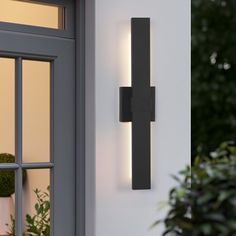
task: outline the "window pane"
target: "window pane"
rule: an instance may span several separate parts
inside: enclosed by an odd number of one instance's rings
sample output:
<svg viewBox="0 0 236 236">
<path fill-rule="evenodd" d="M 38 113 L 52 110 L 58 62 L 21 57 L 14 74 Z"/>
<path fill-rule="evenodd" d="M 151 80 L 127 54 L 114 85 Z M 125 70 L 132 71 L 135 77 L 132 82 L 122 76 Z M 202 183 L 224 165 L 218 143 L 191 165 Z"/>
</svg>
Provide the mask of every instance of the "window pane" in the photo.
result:
<svg viewBox="0 0 236 236">
<path fill-rule="evenodd" d="M 26 235 L 42 235 L 49 236 L 50 234 L 50 175 L 50 170 L 44 169 L 27 170 L 27 180 L 23 188 L 23 220 L 24 224 L 23 226 L 24 232 L 27 232 Z M 34 221 L 30 220 L 34 218 Z"/>
<path fill-rule="evenodd" d="M 27 60 L 23 60 L 23 74 L 22 78 L 23 98 L 22 105 L 23 103 L 23 129 L 23 162 L 50 162 L 50 62 L 35 61 Z"/>
<path fill-rule="evenodd" d="M 37 3 L 28 2 L 13 0 L 0 0 L 0 21 L 4 22 L 21 24 L 35 26 L 50 28 L 59 29 L 63 29 L 64 23 L 64 8 L 62 7 L 55 6 Z"/>
<path fill-rule="evenodd" d="M 14 59 L 0 58 L 0 153 L 6 153 L 15 154 L 15 63 Z"/>
<path fill-rule="evenodd" d="M 15 209 L 14 205 L 15 181 L 15 171 L 11 170 L 0 170 L 0 235 L 15 235 L 14 228 Z"/>
</svg>

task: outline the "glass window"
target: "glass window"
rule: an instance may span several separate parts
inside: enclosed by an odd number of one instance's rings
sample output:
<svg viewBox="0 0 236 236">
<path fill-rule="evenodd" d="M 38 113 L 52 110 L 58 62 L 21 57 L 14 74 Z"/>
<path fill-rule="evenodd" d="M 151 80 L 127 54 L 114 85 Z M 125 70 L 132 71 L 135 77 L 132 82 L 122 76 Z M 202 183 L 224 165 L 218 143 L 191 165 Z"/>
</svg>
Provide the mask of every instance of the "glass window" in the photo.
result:
<svg viewBox="0 0 236 236">
<path fill-rule="evenodd" d="M 23 162 L 50 162 L 50 62 L 39 61 L 29 60 L 23 60 L 22 70 L 23 68 L 22 81 L 22 114 L 23 122 L 22 126 L 23 136 Z"/>
<path fill-rule="evenodd" d="M 3 22 L 13 23 L 34 26 L 50 28 L 57 29 L 64 29 L 64 7 L 39 3 L 31 2 L 27 1 L 11 0 L 0 0 L 0 21 Z"/>
<path fill-rule="evenodd" d="M 37 236 L 41 235 L 50 236 L 50 223 L 51 219 L 50 214 L 51 209 L 50 208 L 50 170 L 46 169 L 37 169 L 33 170 L 27 170 L 27 180 L 23 186 L 23 216 L 22 214 L 24 224 L 23 227 L 23 231 L 28 233 L 25 235 L 37 235 Z"/>
<path fill-rule="evenodd" d="M 1 58 L 0 56 L 0 155 L 6 153 L 14 155 L 15 153 L 15 59 Z"/>
<path fill-rule="evenodd" d="M 15 235 L 14 228 L 15 209 L 14 204 L 14 198 L 13 196 L 15 192 L 15 171 L 13 170 L 0 170 L 0 235 Z"/>
</svg>

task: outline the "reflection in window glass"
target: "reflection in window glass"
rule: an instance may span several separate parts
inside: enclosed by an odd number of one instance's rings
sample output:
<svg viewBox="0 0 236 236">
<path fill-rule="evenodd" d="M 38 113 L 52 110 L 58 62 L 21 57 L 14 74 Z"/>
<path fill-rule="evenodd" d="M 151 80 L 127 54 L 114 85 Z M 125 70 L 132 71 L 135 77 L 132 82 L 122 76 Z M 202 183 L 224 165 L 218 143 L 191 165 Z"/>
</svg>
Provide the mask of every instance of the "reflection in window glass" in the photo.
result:
<svg viewBox="0 0 236 236">
<path fill-rule="evenodd" d="M 42 27 L 58 29 L 64 29 L 64 8 L 62 7 L 30 2 L 13 0 L 0 0 L 0 21 L 4 22 L 20 24 L 35 26 Z"/>
</svg>

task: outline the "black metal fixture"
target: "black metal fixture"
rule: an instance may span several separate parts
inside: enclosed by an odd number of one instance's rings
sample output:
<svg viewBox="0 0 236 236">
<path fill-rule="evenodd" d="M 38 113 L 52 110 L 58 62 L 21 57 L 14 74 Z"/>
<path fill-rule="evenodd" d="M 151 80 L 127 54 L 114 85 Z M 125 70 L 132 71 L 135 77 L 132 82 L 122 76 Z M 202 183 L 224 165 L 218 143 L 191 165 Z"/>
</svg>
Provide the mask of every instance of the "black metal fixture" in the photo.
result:
<svg viewBox="0 0 236 236">
<path fill-rule="evenodd" d="M 150 87 L 150 18 L 131 18 L 131 28 L 132 70 L 132 87 L 120 87 L 120 122 L 132 122 L 132 189 L 151 189 L 151 177 L 150 138 L 150 122 L 155 120 L 155 87 Z"/>
</svg>

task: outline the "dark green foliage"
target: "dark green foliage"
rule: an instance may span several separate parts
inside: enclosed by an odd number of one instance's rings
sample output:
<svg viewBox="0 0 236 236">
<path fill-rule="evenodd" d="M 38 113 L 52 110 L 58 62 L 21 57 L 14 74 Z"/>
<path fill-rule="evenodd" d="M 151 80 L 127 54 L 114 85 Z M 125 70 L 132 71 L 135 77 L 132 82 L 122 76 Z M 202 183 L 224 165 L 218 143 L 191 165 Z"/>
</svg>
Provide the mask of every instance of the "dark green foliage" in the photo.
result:
<svg viewBox="0 0 236 236">
<path fill-rule="evenodd" d="M 236 140 L 236 0 L 192 0 L 192 153 L 195 158 L 197 153 L 207 153 L 213 150 L 224 140 Z"/>
<path fill-rule="evenodd" d="M 10 170 L 0 170 L 0 197 L 8 197 L 12 195 L 15 191 L 15 175 L 14 171 Z M 1 153 L 3 154 L 0 154 L 0 163 L 13 163 L 15 162 L 15 158 L 13 155 L 5 153 Z"/>
<path fill-rule="evenodd" d="M 169 200 L 170 209 L 165 219 L 155 223 L 165 222 L 166 230 L 162 235 L 175 236 L 179 235 L 184 236 L 236 236 L 236 146 L 234 146 L 230 143 L 223 143 L 217 150 L 208 157 L 205 156 L 197 157 L 193 166 L 181 171 L 179 176 L 174 178 L 178 181 L 178 185 L 170 191 Z"/>
<path fill-rule="evenodd" d="M 10 197 L 15 191 L 15 172 L 12 170 L 0 170 L 0 197 Z M 5 153 L 1 153 L 0 156 L 0 163 L 15 163 L 15 157 L 11 154 Z M 26 178 L 26 171 L 23 171 L 23 182 L 25 182 Z"/>
<path fill-rule="evenodd" d="M 41 191 L 37 189 L 34 191 L 36 195 L 37 199 L 37 203 L 35 205 L 35 215 L 31 217 L 28 213 L 26 216 L 27 228 L 27 235 L 32 236 L 36 235 L 39 236 L 50 236 L 50 210 L 49 191 L 49 186 L 48 188 L 48 192 L 41 192 Z"/>
</svg>

